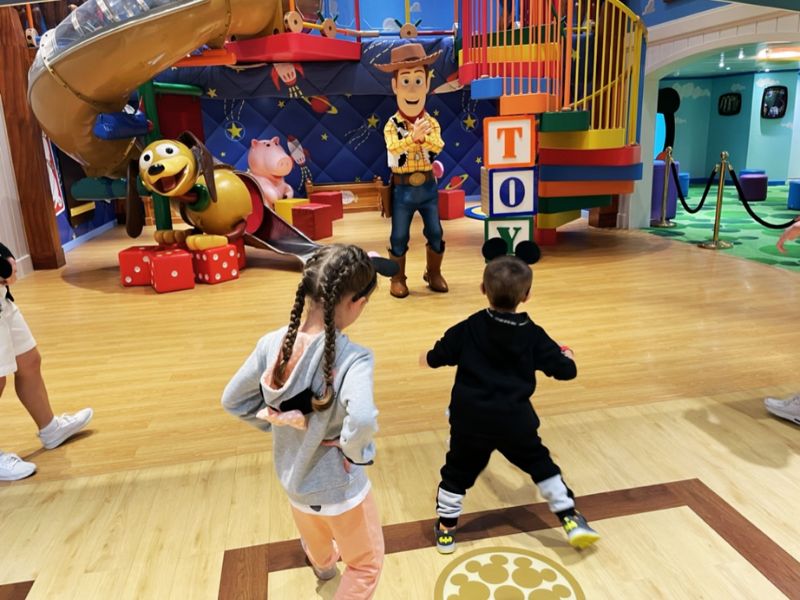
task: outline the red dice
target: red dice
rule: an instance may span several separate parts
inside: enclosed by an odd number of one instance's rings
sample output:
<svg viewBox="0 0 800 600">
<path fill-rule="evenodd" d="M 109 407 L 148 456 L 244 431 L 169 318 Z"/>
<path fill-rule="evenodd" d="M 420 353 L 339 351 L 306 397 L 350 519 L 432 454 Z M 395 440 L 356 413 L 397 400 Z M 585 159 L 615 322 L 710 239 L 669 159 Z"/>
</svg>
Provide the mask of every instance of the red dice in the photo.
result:
<svg viewBox="0 0 800 600">
<path fill-rule="evenodd" d="M 189 252 L 179 249 L 170 249 L 154 253 L 150 261 L 151 265 L 151 282 L 154 289 L 160 293 L 176 291 L 194 288 L 194 274 L 192 256 Z"/>
<path fill-rule="evenodd" d="M 142 286 L 151 284 L 151 260 L 154 253 L 160 250 L 160 246 L 133 246 L 119 252 L 118 257 L 120 268 L 120 278 L 122 286 Z"/>
<path fill-rule="evenodd" d="M 333 210 L 330 206 L 321 204 L 311 203 L 292 207 L 292 225 L 313 240 L 318 240 L 332 236 L 332 230 Z"/>
<path fill-rule="evenodd" d="M 332 209 L 332 219 L 337 220 L 343 218 L 343 203 L 342 192 L 338 191 L 328 191 L 326 192 L 314 192 L 310 195 L 309 199 L 311 203 L 329 205 Z"/>
<path fill-rule="evenodd" d="M 443 190 L 438 190 L 439 215 L 441 220 L 451 220 L 463 217 L 465 209 L 465 192 L 461 189 Z"/>
<path fill-rule="evenodd" d="M 239 271 L 244 270 L 246 266 L 245 244 L 243 237 L 239 237 L 231 243 L 236 247 L 237 251 L 237 255 Z"/>
<path fill-rule="evenodd" d="M 239 251 L 233 243 L 222 247 L 193 252 L 192 256 L 197 283 L 215 284 L 238 279 L 239 273 Z"/>
</svg>

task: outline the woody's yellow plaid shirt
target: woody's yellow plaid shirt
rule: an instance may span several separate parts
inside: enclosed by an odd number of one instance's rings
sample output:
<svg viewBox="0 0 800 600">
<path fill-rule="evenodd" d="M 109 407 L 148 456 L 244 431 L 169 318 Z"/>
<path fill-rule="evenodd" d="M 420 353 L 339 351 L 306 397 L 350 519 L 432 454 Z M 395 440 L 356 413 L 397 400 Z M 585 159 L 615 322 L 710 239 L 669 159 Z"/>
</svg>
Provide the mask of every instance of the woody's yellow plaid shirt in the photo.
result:
<svg viewBox="0 0 800 600">
<path fill-rule="evenodd" d="M 424 142 L 418 143 L 413 140 L 411 133 L 414 126 L 397 111 L 387 122 L 384 129 L 384 135 L 389 157 L 389 165 L 393 173 L 402 174 L 418 172 L 432 171 L 432 165 L 428 152 L 440 153 L 444 147 L 444 143 L 441 137 L 441 129 L 438 121 L 427 113 L 422 114 L 419 118 L 428 120 L 432 126 L 431 132 L 426 135 Z M 402 155 L 407 156 L 401 167 L 398 163 Z M 401 122 L 401 130 L 397 126 L 396 121 Z"/>
</svg>

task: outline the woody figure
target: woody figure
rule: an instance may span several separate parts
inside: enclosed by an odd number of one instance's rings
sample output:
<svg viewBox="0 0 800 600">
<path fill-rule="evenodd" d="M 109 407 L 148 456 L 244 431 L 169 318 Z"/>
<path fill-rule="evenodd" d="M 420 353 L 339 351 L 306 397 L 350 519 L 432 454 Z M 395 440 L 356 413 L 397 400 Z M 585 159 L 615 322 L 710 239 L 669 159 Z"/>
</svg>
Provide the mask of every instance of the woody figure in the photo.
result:
<svg viewBox="0 0 800 600">
<path fill-rule="evenodd" d="M 384 131 L 389 163 L 392 173 L 392 191 L 390 257 L 399 267 L 398 273 L 391 278 L 390 292 L 393 297 L 403 298 L 409 295 L 405 273 L 406 252 L 408 248 L 410 225 L 415 212 L 419 212 L 423 220 L 423 233 L 427 240 L 425 280 L 432 291 L 445 293 L 449 290 L 447 284 L 440 271 L 445 247 L 438 209 L 438 192 L 432 164 L 444 146 L 439 122 L 425 111 L 426 96 L 430 89 L 432 74 L 428 66 L 438 58 L 440 51 L 427 56 L 421 44 L 409 43 L 391 49 L 391 63 L 375 65 L 380 70 L 392 74 L 392 88 L 397 100 L 398 110 L 387 122 Z"/>
</svg>

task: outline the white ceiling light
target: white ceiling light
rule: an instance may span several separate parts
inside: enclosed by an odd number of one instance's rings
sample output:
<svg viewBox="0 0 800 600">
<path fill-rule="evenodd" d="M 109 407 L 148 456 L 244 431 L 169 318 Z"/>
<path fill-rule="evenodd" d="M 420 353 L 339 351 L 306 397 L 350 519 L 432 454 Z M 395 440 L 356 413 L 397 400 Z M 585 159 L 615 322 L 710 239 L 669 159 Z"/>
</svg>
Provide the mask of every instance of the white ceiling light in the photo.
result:
<svg viewBox="0 0 800 600">
<path fill-rule="evenodd" d="M 720 55 L 720 60 L 718 65 L 720 69 L 725 67 L 725 56 L 723 51 Z"/>
<path fill-rule="evenodd" d="M 742 61 L 745 57 L 743 49 L 744 48 L 740 48 L 738 55 L 738 59 Z"/>
</svg>

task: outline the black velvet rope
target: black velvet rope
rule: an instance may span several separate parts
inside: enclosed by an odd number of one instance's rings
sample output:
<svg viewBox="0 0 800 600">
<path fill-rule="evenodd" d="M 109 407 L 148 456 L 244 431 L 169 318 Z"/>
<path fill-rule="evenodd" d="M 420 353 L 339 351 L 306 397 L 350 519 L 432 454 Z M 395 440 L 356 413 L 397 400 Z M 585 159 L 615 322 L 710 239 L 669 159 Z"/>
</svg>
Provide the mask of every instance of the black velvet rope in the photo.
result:
<svg viewBox="0 0 800 600">
<path fill-rule="evenodd" d="M 787 228 L 795 223 L 795 219 L 790 220 L 782 224 L 776 224 L 770 223 L 762 219 L 753 211 L 748 202 L 742 189 L 737 175 L 733 168 L 729 167 L 729 171 L 741 202 L 748 213 L 756 222 L 765 227 L 778 230 Z"/>
<path fill-rule="evenodd" d="M 705 190 L 697 207 L 693 209 L 689 207 L 686 201 L 681 188 L 677 168 L 674 162 L 671 165 L 671 171 L 680 201 L 686 211 L 690 214 L 695 214 L 701 210 L 705 202 L 710 189 L 715 179 L 715 175 L 717 171 L 717 167 L 715 166 L 708 178 Z"/>
</svg>

